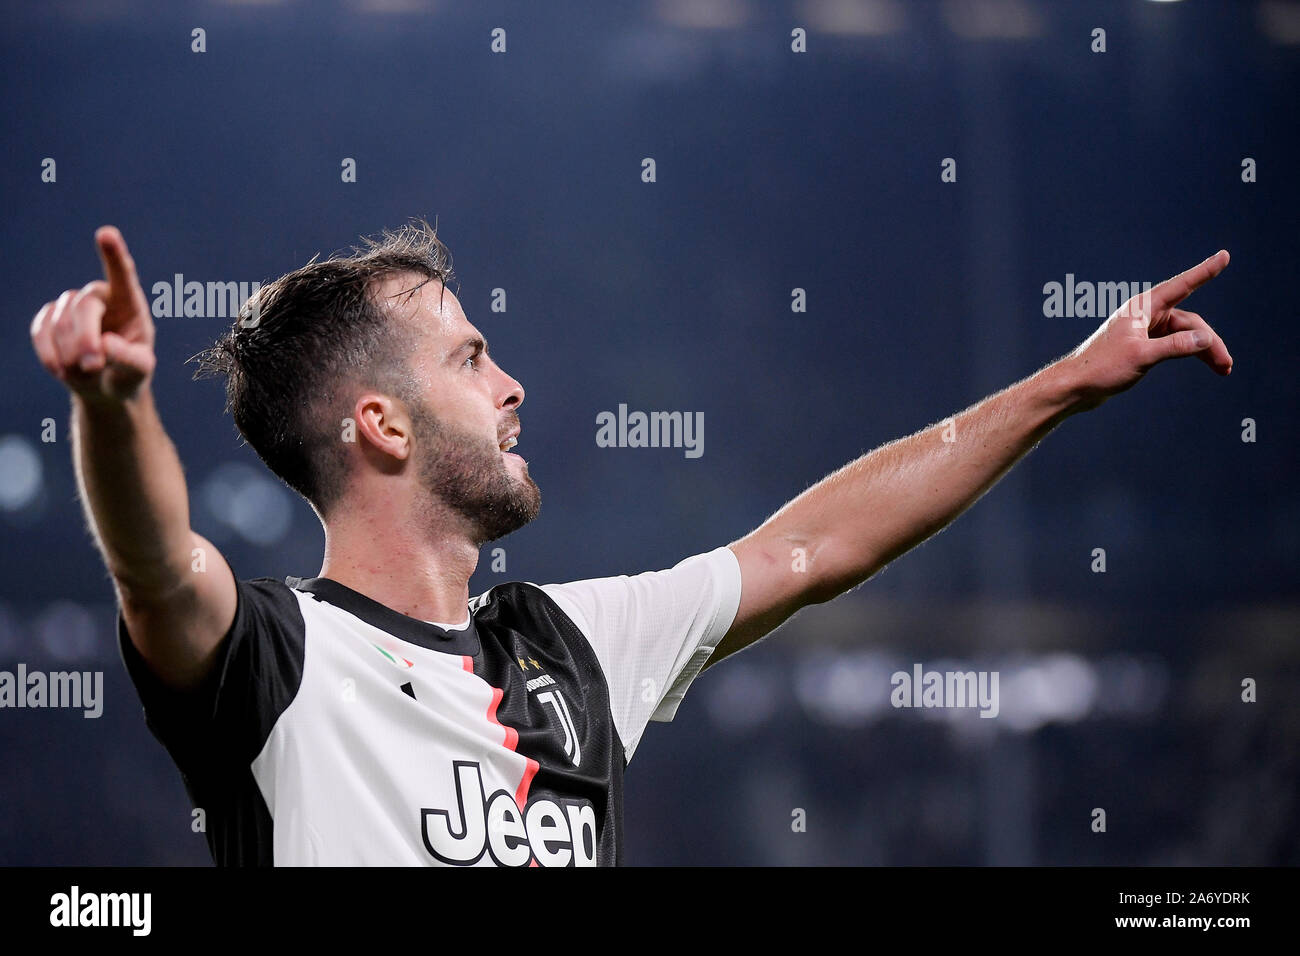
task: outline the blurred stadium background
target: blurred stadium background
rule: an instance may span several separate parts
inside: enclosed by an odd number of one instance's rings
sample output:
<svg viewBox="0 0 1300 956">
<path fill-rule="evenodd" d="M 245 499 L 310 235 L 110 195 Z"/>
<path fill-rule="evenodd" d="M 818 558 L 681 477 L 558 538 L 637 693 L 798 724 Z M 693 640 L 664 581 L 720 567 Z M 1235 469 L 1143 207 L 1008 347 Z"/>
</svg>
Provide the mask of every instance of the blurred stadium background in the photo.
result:
<svg viewBox="0 0 1300 956">
<path fill-rule="evenodd" d="M 100 274 L 91 235 L 102 222 L 121 226 L 145 281 L 264 281 L 412 216 L 435 218 L 455 257 L 463 306 L 526 392 L 521 450 L 544 494 L 541 519 L 505 540 L 506 574 L 482 560 L 470 593 L 507 579 L 549 582 L 661 568 L 739 537 L 813 481 L 868 449 L 951 414 L 1074 348 L 1100 319 L 1044 317 L 1043 284 L 1054 281 L 1158 281 L 1224 247 L 1233 264 L 1189 303 L 1225 337 L 1237 364 L 1227 381 L 1193 361 L 1158 367 L 1139 388 L 1063 426 L 955 525 L 851 594 L 803 612 L 763 643 L 700 677 L 672 723 L 652 725 L 627 772 L 626 861 L 633 864 L 1295 864 L 1300 861 L 1300 638 L 1295 304 L 1300 4 L 1293 2 L 974 2 L 683 0 L 629 3 L 231 2 L 7 4 L 0 45 L 5 77 L 3 419 L 0 432 L 0 669 L 103 670 L 107 703 L 97 721 L 73 711 L 0 710 L 0 864 L 208 864 L 176 769 L 148 731 L 114 645 L 112 591 L 81 518 L 67 440 L 68 398 L 33 358 L 26 326 L 41 303 Z M 192 382 L 186 360 L 227 327 L 223 318 L 159 318 L 156 393 L 191 482 L 193 525 L 221 547 L 240 577 L 316 574 L 324 538 L 314 516 L 239 443 L 216 382 Z M 892 709 L 888 675 L 921 664 L 1000 671 L 1001 716 Z M 594 416 L 619 407 L 704 412 L 705 451 L 597 448 Z M 1258 703 L 1240 702 L 1242 679 L 1258 681 Z M 1092 808 L 1107 809 L 1107 833 L 1090 831 Z M 943 158 L 957 159 L 957 183 L 940 182 Z M 806 28 L 808 53 L 791 52 L 793 28 Z M 343 158 L 356 158 L 357 182 L 339 181 Z M 57 160 L 57 183 L 41 182 L 43 158 Z M 657 182 L 641 182 L 642 158 L 656 159 Z M 806 289 L 807 313 L 791 312 L 793 288 Z M 1093 548 L 1106 548 L 1107 572 L 1091 572 Z M 489 51 L 495 27 L 506 29 L 507 52 Z M 190 52 L 193 28 L 206 30 L 206 53 Z M 496 287 L 508 292 L 506 313 L 489 308 Z M 1242 182 L 1244 158 L 1257 161 L 1258 181 Z M 1094 28 L 1106 30 L 1106 53 L 1092 53 Z"/>
</svg>

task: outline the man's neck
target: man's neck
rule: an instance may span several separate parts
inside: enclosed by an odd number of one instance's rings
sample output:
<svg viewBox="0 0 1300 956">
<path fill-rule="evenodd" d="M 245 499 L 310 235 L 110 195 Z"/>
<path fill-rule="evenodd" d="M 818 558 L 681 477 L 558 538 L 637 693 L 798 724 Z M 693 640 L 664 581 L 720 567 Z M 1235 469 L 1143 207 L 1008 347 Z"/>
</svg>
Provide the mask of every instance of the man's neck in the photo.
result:
<svg viewBox="0 0 1300 956">
<path fill-rule="evenodd" d="M 327 525 L 325 553 L 320 576 L 346 586 L 402 614 L 416 619 L 457 625 L 465 619 L 468 603 L 468 583 L 477 565 L 479 550 L 470 540 L 450 534 L 431 538 L 411 523 L 402 528 L 380 523 L 337 522 Z"/>
</svg>

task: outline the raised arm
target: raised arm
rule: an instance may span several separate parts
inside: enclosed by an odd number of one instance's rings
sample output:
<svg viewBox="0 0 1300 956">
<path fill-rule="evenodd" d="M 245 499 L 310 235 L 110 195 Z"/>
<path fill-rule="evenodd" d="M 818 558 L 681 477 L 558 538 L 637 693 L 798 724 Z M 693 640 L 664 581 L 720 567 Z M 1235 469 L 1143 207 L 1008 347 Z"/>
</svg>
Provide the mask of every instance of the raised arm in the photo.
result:
<svg viewBox="0 0 1300 956">
<path fill-rule="evenodd" d="M 1074 351 L 1025 379 L 947 419 L 907 437 L 886 444 L 839 469 L 785 505 L 752 533 L 729 545 L 739 561 L 742 581 L 741 603 L 731 629 L 710 658 L 707 667 L 763 637 L 805 605 L 824 602 L 860 584 L 898 557 L 953 522 L 1066 417 L 1097 406 L 1135 384 L 1155 363 L 1195 354 L 1222 376 L 1230 373 L 1233 361 L 1223 342 L 1200 316 L 1175 306 L 1228 265 L 1229 254 L 1222 250 L 1199 265 L 1126 302 Z"/>
<path fill-rule="evenodd" d="M 237 597 L 233 573 L 215 547 L 190 529 L 188 495 L 180 460 L 158 417 L 150 386 L 155 365 L 153 321 L 125 241 L 116 228 L 102 227 L 95 235 L 106 278 L 66 292 L 38 312 L 31 326 L 33 346 L 42 364 L 71 391 L 73 457 L 84 510 L 116 589 L 131 640 L 160 679 L 179 690 L 193 686 L 206 677 L 218 646 L 234 617 Z M 204 548 L 206 571 L 194 571 L 194 548 Z"/>
</svg>

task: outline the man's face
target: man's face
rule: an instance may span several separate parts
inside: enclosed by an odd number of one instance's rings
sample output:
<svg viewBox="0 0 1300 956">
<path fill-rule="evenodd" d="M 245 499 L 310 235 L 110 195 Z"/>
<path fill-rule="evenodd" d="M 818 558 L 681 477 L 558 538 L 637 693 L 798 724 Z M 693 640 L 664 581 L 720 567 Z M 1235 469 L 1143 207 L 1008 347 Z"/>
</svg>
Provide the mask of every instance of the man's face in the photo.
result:
<svg viewBox="0 0 1300 956">
<path fill-rule="evenodd" d="M 517 410 L 525 395 L 522 386 L 493 362 L 481 334 L 469 323 L 456 296 L 435 280 L 425 284 L 414 296 L 393 298 L 395 320 L 416 322 L 419 345 L 410 359 L 412 370 L 425 389 L 421 406 L 410 410 L 419 478 L 433 497 L 470 522 L 477 543 L 495 540 L 532 521 L 540 511 L 540 490 L 529 475 L 526 461 L 520 455 L 500 449 L 519 437 L 520 425 Z M 385 292 L 409 289 L 417 281 L 406 275 L 387 282 Z"/>
</svg>

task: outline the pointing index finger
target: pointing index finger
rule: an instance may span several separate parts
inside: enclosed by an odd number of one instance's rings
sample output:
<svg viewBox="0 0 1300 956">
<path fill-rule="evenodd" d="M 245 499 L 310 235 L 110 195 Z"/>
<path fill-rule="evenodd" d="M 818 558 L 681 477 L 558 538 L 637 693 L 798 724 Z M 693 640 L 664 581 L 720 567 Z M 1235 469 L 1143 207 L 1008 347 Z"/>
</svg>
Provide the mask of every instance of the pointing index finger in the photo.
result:
<svg viewBox="0 0 1300 956">
<path fill-rule="evenodd" d="M 1226 250 L 1221 250 L 1199 264 L 1157 285 L 1152 291 L 1155 309 L 1161 309 L 1174 306 L 1186 299 L 1190 294 L 1223 271 L 1231 258 Z"/>
<path fill-rule="evenodd" d="M 134 297 L 139 286 L 139 281 L 134 262 L 128 250 L 124 239 L 118 229 L 112 226 L 103 226 L 95 234 L 97 248 L 103 264 L 105 276 L 108 281 L 110 297 Z"/>
</svg>

